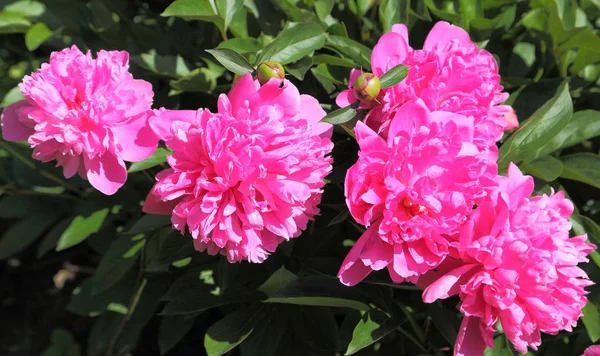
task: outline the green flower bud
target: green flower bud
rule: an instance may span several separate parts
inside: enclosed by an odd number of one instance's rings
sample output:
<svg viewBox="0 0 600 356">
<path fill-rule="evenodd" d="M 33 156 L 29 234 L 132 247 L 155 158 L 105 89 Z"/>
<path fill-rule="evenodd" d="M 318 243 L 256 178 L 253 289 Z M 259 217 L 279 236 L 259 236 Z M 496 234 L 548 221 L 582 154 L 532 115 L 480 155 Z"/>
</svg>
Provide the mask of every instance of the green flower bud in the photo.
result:
<svg viewBox="0 0 600 356">
<path fill-rule="evenodd" d="M 353 91 L 358 100 L 363 101 L 371 101 L 376 99 L 379 93 L 381 88 L 380 81 L 378 77 L 371 73 L 363 73 L 356 79 L 353 85 Z"/>
<path fill-rule="evenodd" d="M 263 62 L 258 65 L 257 71 L 257 78 L 260 84 L 263 85 L 267 83 L 271 78 L 275 78 L 281 80 L 283 80 L 285 76 L 285 72 L 283 67 L 280 63 L 274 62 Z"/>
</svg>

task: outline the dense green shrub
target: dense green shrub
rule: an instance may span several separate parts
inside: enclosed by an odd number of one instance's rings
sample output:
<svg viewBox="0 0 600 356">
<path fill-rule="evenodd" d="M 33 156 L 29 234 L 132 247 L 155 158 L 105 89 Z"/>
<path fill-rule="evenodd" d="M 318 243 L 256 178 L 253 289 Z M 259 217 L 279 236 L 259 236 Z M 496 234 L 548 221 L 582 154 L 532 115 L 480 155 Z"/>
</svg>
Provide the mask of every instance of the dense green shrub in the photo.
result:
<svg viewBox="0 0 600 356">
<path fill-rule="evenodd" d="M 408 284 L 394 285 L 385 273 L 375 274 L 355 288 L 343 287 L 335 277 L 344 255 L 364 230 L 352 220 L 345 206 L 343 184 L 346 169 L 356 161 L 357 145 L 346 129 L 335 127 L 334 167 L 323 196 L 320 215 L 300 237 L 284 244 L 263 264 L 229 264 L 224 257 L 195 252 L 191 240 L 171 230 L 169 218 L 142 214 L 141 205 L 166 159 L 167 150 L 160 147 L 151 159 L 130 165 L 127 185 L 113 196 L 104 196 L 79 178 L 65 180 L 60 169 L 33 160 L 27 144 L 0 141 L 0 232 L 2 343 L 0 354 L 89 355 L 204 355 L 283 355 L 450 355 L 461 318 L 454 299 L 428 304 L 422 302 L 420 289 Z M 416 49 L 436 20 L 445 20 L 467 29 L 473 40 L 496 56 L 505 89 L 512 94 L 507 102 L 515 108 L 522 126 L 500 147 L 500 170 L 505 170 L 510 160 L 535 178 L 537 192 L 564 191 L 577 207 L 572 220 L 574 234 L 588 233 L 590 241 L 600 245 L 600 140 L 600 89 L 600 37 L 596 34 L 600 17 L 600 2 L 589 0 L 484 0 L 480 1 L 338 0 L 93 0 L 9 1 L 0 1 L 0 96 L 4 107 L 23 98 L 16 86 L 22 78 L 48 60 L 49 53 L 75 44 L 83 50 L 117 49 L 129 51 L 133 76 L 151 82 L 155 93 L 154 106 L 176 109 L 216 108 L 216 96 L 227 91 L 236 77 L 230 64 L 206 51 L 217 48 L 234 50 L 254 65 L 265 58 L 280 62 L 301 92 L 316 96 L 328 112 L 336 109 L 335 96 L 346 87 L 350 68 L 370 68 L 370 49 L 395 22 L 407 24 Z M 600 288 L 593 285 L 580 324 L 571 332 L 544 336 L 538 355 L 580 355 L 586 347 L 600 340 Z M 516 355 L 500 332 L 486 355 Z M 592 280 L 600 281 L 600 255 L 595 251 L 583 267 Z"/>
</svg>

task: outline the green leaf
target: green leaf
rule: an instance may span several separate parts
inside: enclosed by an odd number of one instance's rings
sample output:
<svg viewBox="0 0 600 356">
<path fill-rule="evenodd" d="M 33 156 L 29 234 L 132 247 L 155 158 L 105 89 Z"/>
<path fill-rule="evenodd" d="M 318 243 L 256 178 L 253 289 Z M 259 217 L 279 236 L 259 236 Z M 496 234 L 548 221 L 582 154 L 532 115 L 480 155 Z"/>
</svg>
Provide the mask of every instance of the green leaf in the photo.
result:
<svg viewBox="0 0 600 356">
<path fill-rule="evenodd" d="M 327 227 L 334 225 L 344 222 L 350 215 L 349 209 L 345 208 L 328 223 Z"/>
<path fill-rule="evenodd" d="M 109 209 L 105 208 L 94 212 L 89 217 L 77 216 L 70 225 L 63 233 L 58 241 L 56 250 L 59 251 L 69 248 L 82 242 L 92 234 L 99 231 L 109 213 Z"/>
<path fill-rule="evenodd" d="M 4 12 L 0 12 L 0 34 L 23 33 L 27 32 L 31 25 L 31 22 L 25 18 L 17 14 L 13 13 Z"/>
<path fill-rule="evenodd" d="M 216 4 L 219 14 L 224 21 L 224 30 L 226 31 L 231 23 L 233 18 L 235 14 L 243 8 L 244 2 L 243 0 L 216 0 Z"/>
<path fill-rule="evenodd" d="M 583 152 L 561 157 L 562 162 L 564 167 L 561 176 L 563 178 L 579 181 L 593 186 L 600 189 L 600 157 L 599 155 L 587 152 Z"/>
<path fill-rule="evenodd" d="M 274 295 L 282 288 L 298 278 L 295 274 L 286 269 L 284 265 L 282 267 L 273 273 L 257 290 L 262 292 L 270 296 Z"/>
<path fill-rule="evenodd" d="M 162 316 L 160 324 L 158 338 L 158 342 L 161 354 L 162 356 L 177 345 L 192 328 L 196 319 L 183 316 Z"/>
<path fill-rule="evenodd" d="M 459 329 L 460 321 L 457 316 L 456 313 L 442 307 L 437 303 L 431 303 L 428 308 L 428 313 L 432 320 L 434 325 L 437 329 L 444 337 L 447 341 L 451 344 L 455 343 Z"/>
<path fill-rule="evenodd" d="M 394 24 L 402 23 L 408 25 L 410 6 L 411 2 L 410 0 L 382 0 L 379 9 L 379 16 L 381 23 L 383 32 L 389 32 Z"/>
<path fill-rule="evenodd" d="M 573 111 L 573 106 L 569 91 L 568 83 L 564 82 L 559 88 L 555 96 L 547 102 L 522 124 L 518 130 L 506 140 L 506 142 L 500 147 L 498 164 L 499 168 L 506 168 L 511 161 L 515 162 L 519 162 L 525 159 L 531 161 L 538 157 L 534 153 L 562 130 L 571 118 Z"/>
<path fill-rule="evenodd" d="M 386 336 L 395 330 L 398 325 L 398 322 L 390 318 L 384 313 L 377 309 L 371 309 L 362 315 L 362 317 L 356 326 L 353 333 L 352 338 L 345 355 L 352 355 L 364 348 L 369 346 Z"/>
<path fill-rule="evenodd" d="M 265 297 L 262 293 L 257 292 L 240 287 L 236 289 L 229 289 L 222 295 L 217 294 L 214 286 L 205 285 L 198 283 L 194 290 L 188 289 L 181 292 L 170 299 L 172 299 L 163 309 L 159 314 L 162 315 L 173 315 L 192 314 L 204 311 L 216 307 L 233 304 L 255 301 Z"/>
<path fill-rule="evenodd" d="M 358 310 L 366 310 L 370 309 L 368 305 L 363 302 L 363 297 L 361 293 L 355 290 L 344 287 L 336 279 L 324 276 L 308 276 L 310 277 L 300 278 L 291 282 L 262 302 L 267 303 L 276 303 L 300 305 L 332 307 L 345 307 Z"/>
<path fill-rule="evenodd" d="M 204 341 L 204 345 L 208 356 L 219 356 L 224 354 L 233 349 L 247 338 L 252 332 L 255 326 L 259 320 L 258 316 L 261 309 L 257 310 L 240 310 L 227 315 L 223 318 L 214 324 L 207 330 Z"/>
<path fill-rule="evenodd" d="M 68 330 L 59 328 L 53 330 L 50 340 L 51 344 L 42 352 L 40 356 L 77 356 L 81 355 L 81 348 L 79 344 L 75 341 L 72 334 Z"/>
<path fill-rule="evenodd" d="M 36 49 L 45 42 L 53 36 L 53 32 L 49 29 L 47 25 L 43 23 L 37 23 L 30 28 L 27 32 L 25 36 L 25 40 L 26 46 L 29 51 L 32 51 Z"/>
<path fill-rule="evenodd" d="M 381 88 L 388 88 L 393 86 L 399 83 L 405 79 L 408 73 L 408 67 L 401 64 L 392 68 L 383 75 L 380 79 Z"/>
<path fill-rule="evenodd" d="M 3 196 L 0 202 L 0 218 L 6 219 L 17 218 L 23 218 L 29 216 L 33 213 L 36 213 L 45 210 L 42 201 L 36 197 L 32 196 L 27 196 L 9 195 L 7 196 Z"/>
<path fill-rule="evenodd" d="M 112 242 L 108 249 L 102 257 L 93 277 L 93 283 L 92 294 L 98 294 L 112 287 L 128 274 L 135 264 L 137 260 L 136 256 L 145 243 L 145 240 L 139 240 L 138 236 L 134 236 L 122 235 Z"/>
<path fill-rule="evenodd" d="M 4 11 L 8 13 L 17 14 L 27 18 L 36 18 L 42 16 L 46 10 L 46 6 L 41 2 L 33 0 L 19 0 L 13 2 L 9 4 L 4 7 Z"/>
<path fill-rule="evenodd" d="M 3 260 L 25 249 L 39 238 L 60 216 L 56 213 L 49 212 L 47 213 L 39 213 L 31 215 L 29 217 L 19 221 L 8 228 L 0 240 L 0 260 Z"/>
<path fill-rule="evenodd" d="M 313 61 L 312 57 L 307 56 L 296 62 L 285 65 L 286 72 L 298 79 L 303 80 L 306 73 L 313 65 Z"/>
<path fill-rule="evenodd" d="M 312 22 L 307 23 L 289 23 L 279 34 L 275 39 L 264 48 L 257 61 L 257 63 L 264 61 L 274 61 L 283 64 L 291 63 L 299 60 L 306 56 L 312 56 L 313 52 L 323 47 L 325 43 L 326 37 L 324 30 L 319 24 Z"/>
<path fill-rule="evenodd" d="M 92 316 L 104 312 L 111 303 L 127 305 L 131 301 L 131 296 L 134 291 L 136 278 L 136 274 L 132 272 L 125 277 L 121 279 L 117 284 L 101 293 L 97 294 L 93 294 L 94 282 L 93 277 L 86 279 L 74 290 L 70 301 L 66 308 L 69 312 L 84 316 Z"/>
<path fill-rule="evenodd" d="M 558 159 L 552 156 L 544 156 L 533 161 L 522 165 L 523 170 L 527 172 L 548 182 L 554 181 L 559 177 L 563 170 L 563 166 L 562 162 Z"/>
<path fill-rule="evenodd" d="M 593 220 L 586 216 L 582 215 L 577 216 L 581 223 L 583 228 L 587 233 L 589 238 L 596 244 L 600 246 L 600 226 Z"/>
<path fill-rule="evenodd" d="M 215 23 L 219 29 L 224 29 L 224 20 L 217 14 L 217 9 L 213 7 L 212 1 L 208 0 L 176 0 L 167 7 L 161 16 L 166 17 L 174 16 L 189 20 L 197 20 Z"/>
<path fill-rule="evenodd" d="M 161 246 L 157 262 L 158 266 L 167 266 L 174 262 L 182 259 L 190 255 L 195 251 L 192 239 L 187 236 L 182 236 L 178 231 L 174 231 L 168 235 Z"/>
<path fill-rule="evenodd" d="M 242 55 L 231 49 L 223 48 L 216 48 L 211 50 L 206 50 L 207 52 L 212 54 L 223 66 L 232 72 L 240 76 L 246 74 L 244 73 L 252 72 L 255 70 L 253 66 Z"/>
<path fill-rule="evenodd" d="M 354 61 L 356 65 L 362 67 L 365 71 L 371 67 L 371 49 L 347 37 L 336 35 L 328 35 L 326 43 L 327 45 L 332 47 L 343 55 Z"/>
<path fill-rule="evenodd" d="M 343 108 L 335 110 L 326 115 L 321 121 L 322 122 L 331 123 L 329 124 L 339 125 L 351 121 L 358 113 L 356 109 L 351 106 L 348 106 Z"/>
<path fill-rule="evenodd" d="M 141 55 L 132 57 L 131 60 L 143 68 L 152 72 L 153 73 L 175 79 L 184 77 L 190 74 L 190 67 L 181 56 L 159 55 L 155 53 L 142 53 Z"/>
<path fill-rule="evenodd" d="M 335 66 L 339 66 L 349 68 L 354 68 L 355 66 L 354 62 L 348 59 L 330 55 L 323 54 L 313 56 L 313 63 L 317 65 L 320 64 L 327 64 Z"/>
<path fill-rule="evenodd" d="M 573 114 L 568 124 L 555 136 L 551 140 L 534 154 L 538 157 L 544 156 L 556 151 L 573 146 L 582 142 L 586 141 L 595 137 L 600 136 L 600 111 L 592 110 L 577 111 Z"/>
<path fill-rule="evenodd" d="M 8 91 L 0 104 L 0 107 L 5 107 L 16 102 L 24 99 L 24 97 L 21 92 L 19 87 L 17 86 Z"/>
<path fill-rule="evenodd" d="M 149 214 L 145 214 L 138 220 L 134 224 L 130 229 L 125 232 L 126 234 L 135 235 L 153 230 L 162 227 L 167 226 L 171 224 L 171 216 Z"/>
<path fill-rule="evenodd" d="M 316 14 L 321 21 L 324 21 L 327 16 L 329 16 L 334 7 L 334 0 L 324 0 L 320 1 L 315 1 L 314 5 Z"/>
<path fill-rule="evenodd" d="M 68 217 L 63 219 L 54 225 L 48 232 L 41 241 L 38 247 L 37 252 L 37 257 L 40 258 L 44 256 L 48 252 L 55 248 L 60 238 L 63 233 L 69 226 L 74 218 L 75 217 Z"/>
<path fill-rule="evenodd" d="M 170 150 L 158 147 L 152 155 L 143 161 L 137 162 L 132 163 L 128 170 L 128 173 L 136 172 L 148 169 L 164 163 L 168 155 L 172 153 Z"/>
<path fill-rule="evenodd" d="M 253 331 L 249 337 L 240 345 L 242 355 L 247 356 L 277 356 L 277 350 L 283 337 L 286 332 L 288 321 L 287 315 L 283 315 L 284 310 L 276 306 L 271 308 L 266 308 L 265 312 L 255 326 Z"/>
<path fill-rule="evenodd" d="M 239 53 L 244 54 L 253 54 L 257 52 L 262 48 L 259 41 L 253 38 L 234 38 L 226 41 L 220 42 L 217 48 L 220 49 L 224 48 L 233 50 Z"/>
<path fill-rule="evenodd" d="M 484 353 L 484 356 L 514 356 L 514 354 L 510 347 L 509 343 L 506 339 L 505 335 L 498 335 L 494 340 L 494 348 L 487 347 Z"/>
<path fill-rule="evenodd" d="M 591 301 L 588 302 L 582 311 L 583 315 L 581 318 L 585 326 L 587 332 L 590 338 L 593 343 L 600 339 L 600 313 L 597 306 Z"/>
</svg>

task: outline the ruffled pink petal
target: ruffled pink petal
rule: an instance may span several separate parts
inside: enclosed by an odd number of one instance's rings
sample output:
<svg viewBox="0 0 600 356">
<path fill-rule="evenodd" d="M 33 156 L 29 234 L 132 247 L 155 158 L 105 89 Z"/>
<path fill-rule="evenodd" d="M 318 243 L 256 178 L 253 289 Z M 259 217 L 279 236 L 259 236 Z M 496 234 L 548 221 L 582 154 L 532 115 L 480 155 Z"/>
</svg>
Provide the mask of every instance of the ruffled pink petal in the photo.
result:
<svg viewBox="0 0 600 356">
<path fill-rule="evenodd" d="M 481 333 L 480 320 L 479 318 L 475 317 L 464 316 L 458 333 L 454 351 L 454 356 L 482 356 L 487 346 Z"/>
<path fill-rule="evenodd" d="M 465 45 L 466 44 L 472 43 L 468 33 L 463 29 L 457 26 L 447 23 L 449 22 L 439 21 L 435 25 L 429 33 L 426 39 L 424 45 L 422 49 L 429 50 L 433 49 L 436 45 L 441 44 L 447 43 L 453 41 L 457 41 L 461 44 Z"/>
<path fill-rule="evenodd" d="M 162 108 L 159 110 L 154 110 L 154 115 L 149 118 L 148 123 L 153 132 L 163 141 L 167 141 L 173 137 L 173 133 L 171 131 L 171 126 L 174 121 L 181 121 L 191 123 L 195 121 L 199 111 L 193 110 L 170 110 Z"/>
<path fill-rule="evenodd" d="M 156 149 L 158 144 L 158 138 L 149 126 L 145 114 L 144 116 L 131 120 L 128 122 L 112 127 L 111 130 L 116 137 L 121 149 L 118 154 L 124 161 L 135 162 L 141 161 L 151 156 Z"/>
<path fill-rule="evenodd" d="M 260 87 L 260 82 L 253 80 L 251 73 L 246 73 L 233 85 L 231 89 L 227 95 L 231 103 L 232 110 L 231 114 L 235 116 L 240 108 L 244 108 L 246 101 L 251 99 Z"/>
<path fill-rule="evenodd" d="M 431 303 L 438 299 L 444 299 L 457 294 L 460 290 L 460 286 L 470 278 L 474 269 L 478 268 L 478 264 L 467 264 L 452 270 L 439 278 L 425 289 L 423 293 L 423 301 L 426 303 Z"/>
<path fill-rule="evenodd" d="M 388 32 L 382 36 L 373 49 L 371 57 L 371 64 L 373 72 L 376 76 L 381 76 L 389 70 L 399 64 L 402 64 L 410 50 L 407 41 L 402 35 L 395 32 Z"/>
<path fill-rule="evenodd" d="M 373 271 L 372 269 L 361 261 L 361 256 L 367 245 L 370 245 L 372 239 L 378 239 L 377 232 L 379 223 L 376 223 L 368 228 L 356 242 L 342 263 L 338 276 L 342 284 L 349 286 L 354 286 L 360 282 Z"/>
<path fill-rule="evenodd" d="M 292 117 L 298 114 L 300 107 L 300 96 L 297 88 L 287 80 L 282 81 L 274 78 L 272 78 L 258 89 L 255 94 L 250 100 L 249 104 L 252 111 L 256 110 L 260 107 L 272 106 L 282 110 L 285 117 Z M 228 98 L 232 101 L 237 98 L 231 94 L 228 94 Z M 237 82 L 234 86 L 234 89 L 237 85 Z"/>
<path fill-rule="evenodd" d="M 179 203 L 180 199 L 165 201 L 161 200 L 160 197 L 151 191 L 148 195 L 145 201 L 143 206 L 142 211 L 149 214 L 166 215 L 171 215 L 176 205 Z"/>
<path fill-rule="evenodd" d="M 347 89 L 342 91 L 337 95 L 336 100 L 336 105 L 340 107 L 345 107 L 349 106 L 354 103 L 357 99 L 352 89 Z"/>
<path fill-rule="evenodd" d="M 585 350 L 585 352 L 580 356 L 600 356 L 600 345 L 593 345 L 589 347 Z"/>
<path fill-rule="evenodd" d="M 30 106 L 26 100 L 22 100 L 8 106 L 3 110 L 1 118 L 2 128 L 2 135 L 5 140 L 10 141 L 17 141 L 26 140 L 35 132 L 33 128 L 35 123 L 32 121 L 30 126 L 23 124 L 29 120 L 24 117 L 20 117 L 18 111 L 22 108 Z"/>
<path fill-rule="evenodd" d="M 327 114 L 320 105 L 317 99 L 309 95 L 300 95 L 300 108 L 299 117 L 307 120 L 312 126 L 312 130 L 315 135 L 319 135 L 326 138 L 330 138 L 333 132 L 333 127 L 330 123 L 320 122 L 320 120 Z"/>
<path fill-rule="evenodd" d="M 84 163 L 87 174 L 87 178 L 92 186 L 93 186 L 101 192 L 107 195 L 113 195 L 119 188 L 123 186 L 127 178 L 127 172 L 124 161 L 120 158 L 111 153 L 107 153 L 99 157 L 91 158 L 87 156 L 84 157 Z"/>
</svg>

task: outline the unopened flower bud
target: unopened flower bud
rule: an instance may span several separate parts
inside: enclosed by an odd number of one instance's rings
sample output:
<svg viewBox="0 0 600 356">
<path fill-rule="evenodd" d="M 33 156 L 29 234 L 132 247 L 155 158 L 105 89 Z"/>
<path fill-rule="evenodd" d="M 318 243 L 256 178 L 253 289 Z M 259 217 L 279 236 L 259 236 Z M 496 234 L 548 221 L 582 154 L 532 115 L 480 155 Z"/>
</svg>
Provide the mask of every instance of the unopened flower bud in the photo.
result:
<svg viewBox="0 0 600 356">
<path fill-rule="evenodd" d="M 270 79 L 275 78 L 281 80 L 285 79 L 285 72 L 283 67 L 280 63 L 274 62 L 263 62 L 258 65 L 257 71 L 257 78 L 260 84 L 263 85 L 267 83 Z"/>
<path fill-rule="evenodd" d="M 353 91 L 356 97 L 361 101 L 371 101 L 377 98 L 380 92 L 381 87 L 379 78 L 371 73 L 363 73 L 356 79 L 353 85 Z"/>
</svg>

